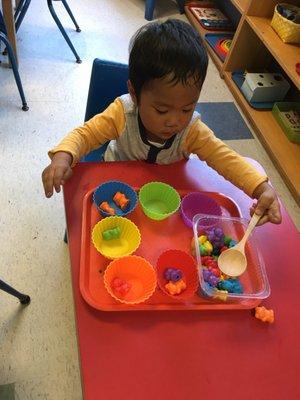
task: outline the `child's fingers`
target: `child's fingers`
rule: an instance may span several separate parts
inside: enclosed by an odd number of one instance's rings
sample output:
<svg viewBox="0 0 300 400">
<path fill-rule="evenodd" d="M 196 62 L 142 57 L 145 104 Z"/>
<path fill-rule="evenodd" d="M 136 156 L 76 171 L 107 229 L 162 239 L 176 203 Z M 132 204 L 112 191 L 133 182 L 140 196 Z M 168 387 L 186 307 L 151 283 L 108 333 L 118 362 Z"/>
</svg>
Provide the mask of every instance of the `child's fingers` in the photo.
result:
<svg viewBox="0 0 300 400">
<path fill-rule="evenodd" d="M 264 214 L 266 215 L 263 215 L 260 219 L 257 224 L 257 226 L 260 226 L 270 221 L 269 215 L 268 214 Z"/>
<path fill-rule="evenodd" d="M 279 201 L 276 199 L 272 204 L 269 210 L 269 217 L 271 222 L 275 224 L 280 224 L 282 220 L 282 218 L 281 214 Z"/>
<path fill-rule="evenodd" d="M 269 208 L 274 200 L 274 198 L 270 195 L 267 193 L 263 193 L 258 200 L 255 210 L 255 213 L 258 215 L 263 216 Z"/>
<path fill-rule="evenodd" d="M 48 167 L 43 171 L 42 175 L 42 179 L 44 188 L 44 190 L 46 197 L 50 198 L 53 194 L 53 171 Z"/>
<path fill-rule="evenodd" d="M 58 194 L 60 191 L 61 182 L 65 172 L 65 168 L 63 167 L 56 167 L 54 171 L 53 181 L 53 185 L 55 189 L 55 190 Z"/>
<path fill-rule="evenodd" d="M 66 181 L 72 176 L 73 170 L 70 168 L 68 168 L 67 171 L 66 170 L 62 178 L 61 183 L 61 184 L 65 184 Z"/>
</svg>

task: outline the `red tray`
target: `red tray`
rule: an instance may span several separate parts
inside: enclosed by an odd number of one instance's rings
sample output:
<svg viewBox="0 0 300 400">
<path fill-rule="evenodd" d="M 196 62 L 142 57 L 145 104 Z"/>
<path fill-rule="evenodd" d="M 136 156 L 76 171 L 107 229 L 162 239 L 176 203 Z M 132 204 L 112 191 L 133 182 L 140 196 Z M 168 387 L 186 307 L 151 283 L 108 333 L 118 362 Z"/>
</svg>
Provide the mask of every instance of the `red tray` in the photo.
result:
<svg viewBox="0 0 300 400">
<path fill-rule="evenodd" d="M 165 295 L 158 287 L 152 297 L 147 301 L 143 303 L 135 305 L 127 305 L 118 302 L 109 295 L 104 287 L 103 276 L 106 267 L 110 261 L 100 254 L 94 247 L 91 240 L 91 235 L 93 227 L 101 218 L 92 200 L 93 190 L 86 193 L 83 202 L 83 212 L 80 269 L 80 288 L 82 296 L 90 306 L 103 311 L 123 311 L 146 310 L 194 310 L 217 309 L 244 309 L 250 307 L 239 303 L 212 302 L 197 295 L 184 302 L 174 299 Z M 127 216 L 139 227 L 142 239 L 141 244 L 135 254 L 144 257 L 155 267 L 157 259 L 161 253 L 167 249 L 180 249 L 189 253 L 191 242 L 193 235 L 193 231 L 184 224 L 179 212 L 163 221 L 154 221 L 145 216 L 139 204 L 134 211 L 134 212 Z M 222 209 L 222 216 L 241 217 L 240 212 L 238 207 L 233 200 L 221 194 L 213 192 L 204 192 L 218 202 Z M 190 191 L 178 191 L 182 198 Z"/>
</svg>

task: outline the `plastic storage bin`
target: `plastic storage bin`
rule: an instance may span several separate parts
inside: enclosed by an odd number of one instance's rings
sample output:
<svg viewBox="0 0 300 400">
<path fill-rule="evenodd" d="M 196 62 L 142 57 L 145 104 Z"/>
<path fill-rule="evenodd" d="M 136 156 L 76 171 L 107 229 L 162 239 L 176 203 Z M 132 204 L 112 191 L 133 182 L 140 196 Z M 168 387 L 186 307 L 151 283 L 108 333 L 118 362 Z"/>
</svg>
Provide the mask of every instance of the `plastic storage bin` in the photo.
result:
<svg viewBox="0 0 300 400">
<path fill-rule="evenodd" d="M 295 120 L 289 111 L 296 112 L 300 113 L 300 102 L 279 102 L 274 104 L 272 111 L 274 117 L 285 133 L 289 140 L 293 142 L 300 143 L 300 126 Z M 286 118 L 283 114 L 284 112 L 290 114 L 290 118 Z"/>
<path fill-rule="evenodd" d="M 247 219 L 232 217 L 214 216 L 203 214 L 197 214 L 193 220 L 193 227 L 199 278 L 199 295 L 213 300 L 238 303 L 245 305 L 254 303 L 252 301 L 267 298 L 270 294 L 270 288 L 263 259 L 255 240 L 255 232 L 251 235 L 246 244 L 245 248 L 248 264 L 246 271 L 238 278 L 243 288 L 243 293 L 228 293 L 211 286 L 204 280 L 203 274 L 203 270 L 198 242 L 198 236 L 204 234 L 208 227 L 221 227 L 226 235 L 237 241 L 241 240 L 248 224 Z"/>
</svg>

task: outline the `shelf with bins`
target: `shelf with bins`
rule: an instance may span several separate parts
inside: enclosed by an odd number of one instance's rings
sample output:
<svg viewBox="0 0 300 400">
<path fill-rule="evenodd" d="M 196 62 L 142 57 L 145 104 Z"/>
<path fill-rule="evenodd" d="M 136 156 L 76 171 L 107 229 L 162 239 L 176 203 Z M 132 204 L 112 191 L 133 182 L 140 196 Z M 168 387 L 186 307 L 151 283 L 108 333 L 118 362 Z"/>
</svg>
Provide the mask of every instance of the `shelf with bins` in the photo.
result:
<svg viewBox="0 0 300 400">
<path fill-rule="evenodd" d="M 219 0 L 218 3 L 231 2 L 241 14 L 240 22 L 235 33 L 231 49 L 224 63 L 220 61 L 212 49 L 208 47 L 209 53 L 239 105 L 277 168 L 298 204 L 300 205 L 300 145 L 290 142 L 273 116 L 272 111 L 263 111 L 252 108 L 248 103 L 241 92 L 232 79 L 231 72 L 239 70 L 260 70 L 271 69 L 275 62 L 289 78 L 293 85 L 293 101 L 300 101 L 300 77 L 297 73 L 295 67 L 296 63 L 300 62 L 300 46 L 293 45 L 284 43 L 270 25 L 277 0 L 262 1 L 258 0 Z M 187 15 L 192 25 L 196 27 L 201 36 L 209 32 L 202 29 L 197 21 L 188 9 Z M 288 3 L 298 4 L 298 0 L 287 0 Z"/>
<path fill-rule="evenodd" d="M 295 67 L 296 63 L 300 62 L 300 47 L 295 45 L 287 44 L 282 41 L 276 33 L 271 26 L 271 19 L 262 17 L 251 16 L 247 16 L 246 19 L 249 24 L 257 35 L 268 49 L 273 56 L 290 78 L 298 89 L 300 91 L 300 77 L 297 73 Z"/>
<path fill-rule="evenodd" d="M 256 110 L 250 106 L 239 89 L 233 81 L 231 77 L 231 72 L 225 71 L 224 76 L 225 80 L 234 97 L 254 129 L 258 137 L 274 163 L 283 177 L 286 184 L 290 190 L 298 204 L 300 205 L 300 176 L 299 172 L 300 160 L 300 146 L 289 141 L 276 121 L 271 111 L 266 111 Z"/>
</svg>

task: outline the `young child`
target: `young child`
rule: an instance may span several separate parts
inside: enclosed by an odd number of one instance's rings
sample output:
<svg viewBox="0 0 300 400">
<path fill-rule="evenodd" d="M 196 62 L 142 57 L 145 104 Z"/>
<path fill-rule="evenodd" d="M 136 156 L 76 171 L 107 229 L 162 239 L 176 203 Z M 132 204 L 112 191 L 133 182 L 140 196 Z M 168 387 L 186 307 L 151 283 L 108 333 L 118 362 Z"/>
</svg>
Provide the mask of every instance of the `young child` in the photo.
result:
<svg viewBox="0 0 300 400">
<path fill-rule="evenodd" d="M 72 168 L 84 155 L 110 141 L 104 156 L 105 161 L 143 160 L 151 163 L 168 164 L 186 158 L 193 153 L 250 196 L 259 200 L 251 208 L 250 213 L 255 212 L 262 216 L 260 224 L 270 221 L 274 223 L 281 223 L 280 206 L 274 189 L 268 184 L 266 176 L 259 173 L 240 156 L 215 137 L 212 131 L 202 122 L 198 113 L 194 112 L 207 71 L 208 57 L 200 36 L 189 24 L 179 20 L 168 20 L 164 22 L 152 22 L 141 28 L 132 39 L 130 48 L 128 89 L 129 93 L 118 98 L 104 111 L 70 133 L 59 145 L 49 152 L 51 163 L 43 172 L 42 177 L 46 197 L 52 197 L 54 187 L 57 193 L 61 187 L 72 174 Z"/>
</svg>

